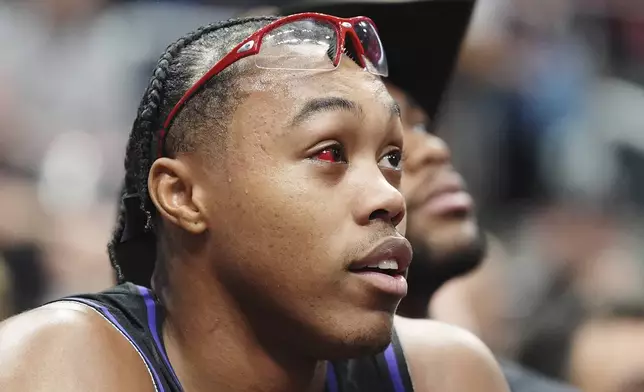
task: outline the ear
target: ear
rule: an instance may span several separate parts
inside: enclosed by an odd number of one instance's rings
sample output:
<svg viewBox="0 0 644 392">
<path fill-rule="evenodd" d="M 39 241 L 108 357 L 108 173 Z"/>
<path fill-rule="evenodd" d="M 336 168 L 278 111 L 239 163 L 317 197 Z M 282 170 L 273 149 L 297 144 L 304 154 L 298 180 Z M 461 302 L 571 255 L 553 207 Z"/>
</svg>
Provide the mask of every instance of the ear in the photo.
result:
<svg viewBox="0 0 644 392">
<path fill-rule="evenodd" d="M 150 198 L 163 219 L 193 234 L 200 234 L 207 230 L 206 208 L 200 201 L 199 194 L 200 190 L 196 183 L 195 178 L 188 165 L 180 160 L 163 157 L 156 160 L 152 165 L 148 178 L 148 186 Z"/>
</svg>

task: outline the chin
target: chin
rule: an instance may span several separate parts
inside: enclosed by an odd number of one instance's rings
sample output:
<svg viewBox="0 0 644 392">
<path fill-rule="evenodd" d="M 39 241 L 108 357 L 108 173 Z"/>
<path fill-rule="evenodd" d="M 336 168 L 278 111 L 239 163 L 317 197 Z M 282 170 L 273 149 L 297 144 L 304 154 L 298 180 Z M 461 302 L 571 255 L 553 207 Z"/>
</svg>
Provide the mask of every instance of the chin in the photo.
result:
<svg viewBox="0 0 644 392">
<path fill-rule="evenodd" d="M 344 317 L 339 317 L 331 323 L 335 324 L 326 328 L 319 340 L 320 344 L 313 350 L 316 354 L 316 358 L 331 360 L 337 360 L 361 357 L 373 355 L 384 351 L 391 342 L 393 327 L 393 314 L 386 312 L 374 312 L 367 315 L 355 315 Z"/>
<path fill-rule="evenodd" d="M 454 278 L 468 274 L 478 268 L 485 256 L 487 245 L 484 236 L 479 235 L 477 230 L 471 230 L 472 235 L 456 235 L 459 231 L 454 232 L 444 231 L 440 234 L 433 232 L 428 236 L 410 238 L 414 251 L 414 257 L 408 275 L 408 283 L 410 288 L 421 287 L 430 295 L 445 283 Z"/>
<path fill-rule="evenodd" d="M 459 253 L 465 249 L 479 246 L 482 240 L 480 228 L 476 222 L 468 219 L 466 220 L 444 224 L 439 227 L 430 227 L 423 230 L 424 235 L 414 236 L 418 239 L 420 239 L 430 247 L 436 257 L 440 258 L 444 255 L 449 255 Z"/>
</svg>

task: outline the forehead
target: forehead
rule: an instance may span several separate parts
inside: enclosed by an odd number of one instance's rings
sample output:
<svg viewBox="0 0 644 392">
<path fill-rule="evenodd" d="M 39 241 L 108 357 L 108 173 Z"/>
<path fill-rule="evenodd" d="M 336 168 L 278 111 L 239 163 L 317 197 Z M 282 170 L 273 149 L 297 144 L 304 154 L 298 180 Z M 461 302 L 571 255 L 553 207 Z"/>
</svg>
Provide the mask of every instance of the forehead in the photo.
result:
<svg viewBox="0 0 644 392">
<path fill-rule="evenodd" d="M 310 99 L 329 96 L 345 98 L 368 108 L 378 104 L 389 109 L 393 101 L 385 86 L 379 77 L 371 74 L 360 67 L 350 57 L 344 56 L 339 65 L 335 70 L 315 70 L 299 71 L 272 69 L 255 69 L 251 76 L 245 79 L 240 87 L 247 94 L 248 98 L 245 106 L 251 105 L 258 110 L 268 110 L 275 115 L 284 115 L 296 111 Z"/>
</svg>

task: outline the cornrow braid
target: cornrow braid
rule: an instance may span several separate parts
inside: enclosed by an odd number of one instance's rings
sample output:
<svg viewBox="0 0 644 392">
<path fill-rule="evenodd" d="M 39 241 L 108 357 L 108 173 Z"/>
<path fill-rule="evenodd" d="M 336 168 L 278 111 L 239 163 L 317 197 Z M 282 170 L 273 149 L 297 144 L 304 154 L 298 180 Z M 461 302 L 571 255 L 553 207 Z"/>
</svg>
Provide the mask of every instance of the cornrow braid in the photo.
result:
<svg viewBox="0 0 644 392">
<path fill-rule="evenodd" d="M 133 281 L 132 277 L 137 275 L 136 284 L 149 285 L 155 259 L 156 243 L 146 243 L 144 252 L 136 254 L 128 254 L 123 246 L 123 237 L 126 232 L 154 233 L 154 207 L 149 197 L 147 182 L 149 171 L 155 158 L 157 134 L 170 109 L 192 84 L 239 42 L 258 29 L 276 19 L 275 17 L 248 17 L 227 20 L 202 27 L 186 35 L 167 47 L 158 62 L 140 103 L 128 142 L 124 161 L 125 177 L 122 189 L 120 206 L 115 228 L 107 248 L 111 263 L 116 273 L 118 282 Z M 215 106 L 220 117 L 224 116 L 231 111 L 225 105 L 233 93 L 230 84 L 235 73 L 228 69 L 215 77 L 205 86 L 205 90 L 193 97 L 191 101 L 203 99 L 215 100 Z M 187 149 L 190 143 L 190 135 L 171 135 L 178 140 L 176 149 Z M 183 117 L 180 113 L 173 123 L 173 128 L 178 127 Z M 141 219 L 134 220 L 136 215 L 142 215 Z M 129 272 L 138 270 L 146 273 Z M 226 121 L 219 119 L 220 125 Z M 227 87 L 218 89 L 222 84 Z M 138 201 L 133 205 L 132 200 Z M 137 260 L 132 260 L 136 256 Z"/>
</svg>

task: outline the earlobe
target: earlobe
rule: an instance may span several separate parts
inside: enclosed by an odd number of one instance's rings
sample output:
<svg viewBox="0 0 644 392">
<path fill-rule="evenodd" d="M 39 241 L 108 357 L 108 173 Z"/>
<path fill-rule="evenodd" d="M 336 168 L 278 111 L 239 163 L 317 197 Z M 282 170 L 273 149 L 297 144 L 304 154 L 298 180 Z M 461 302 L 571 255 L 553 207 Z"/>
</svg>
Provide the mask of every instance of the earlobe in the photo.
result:
<svg viewBox="0 0 644 392">
<path fill-rule="evenodd" d="M 188 232 L 195 234 L 202 234 L 207 228 L 207 222 L 201 205 L 195 199 L 195 185 L 189 167 L 179 160 L 164 157 L 156 160 L 152 166 L 148 178 L 148 186 L 150 197 L 160 215 L 164 220 L 177 226 Z"/>
</svg>

